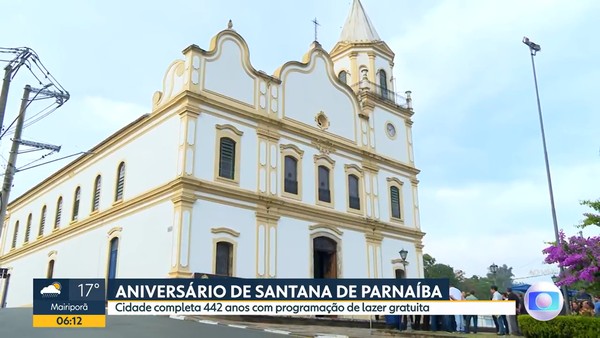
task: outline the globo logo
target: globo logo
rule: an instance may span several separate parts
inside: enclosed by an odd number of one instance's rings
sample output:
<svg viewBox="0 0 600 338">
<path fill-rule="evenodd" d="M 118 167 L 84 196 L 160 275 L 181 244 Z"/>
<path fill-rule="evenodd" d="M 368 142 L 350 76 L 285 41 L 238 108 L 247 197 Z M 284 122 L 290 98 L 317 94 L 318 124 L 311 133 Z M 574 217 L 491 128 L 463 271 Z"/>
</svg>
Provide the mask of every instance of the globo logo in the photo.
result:
<svg viewBox="0 0 600 338">
<path fill-rule="evenodd" d="M 527 291 L 524 297 L 524 304 L 530 316 L 535 319 L 541 321 L 548 321 L 553 319 L 561 313 L 564 305 L 564 298 L 559 288 L 554 283 L 548 282 L 536 282 Z"/>
</svg>

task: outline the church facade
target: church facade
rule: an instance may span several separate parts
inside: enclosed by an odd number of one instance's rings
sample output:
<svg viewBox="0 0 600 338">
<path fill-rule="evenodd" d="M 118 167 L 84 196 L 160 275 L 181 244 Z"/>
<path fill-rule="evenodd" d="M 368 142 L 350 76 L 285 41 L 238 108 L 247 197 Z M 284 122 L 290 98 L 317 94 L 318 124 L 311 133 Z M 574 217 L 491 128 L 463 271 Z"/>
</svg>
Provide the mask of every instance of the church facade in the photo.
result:
<svg viewBox="0 0 600 338">
<path fill-rule="evenodd" d="M 413 112 L 410 97 L 397 96 L 392 79 L 394 52 L 378 37 L 359 0 L 355 0 L 339 41 L 329 53 L 314 41 L 301 62 L 287 62 L 270 75 L 254 69 L 249 60 L 249 46 L 231 26 L 215 35 L 207 51 L 193 44 L 183 51 L 183 58 L 172 63 L 164 74 L 163 90 L 154 94 L 151 112 L 137 119 L 10 203 L 0 240 L 0 267 L 2 271 L 1 306 L 13 307 L 31 305 L 33 278 L 139 278 L 192 277 L 205 273 L 245 278 L 423 278 L 421 230 L 419 220 L 417 169 L 414 164 L 411 129 Z M 408 251 L 407 260 L 400 259 L 400 250 Z"/>
</svg>

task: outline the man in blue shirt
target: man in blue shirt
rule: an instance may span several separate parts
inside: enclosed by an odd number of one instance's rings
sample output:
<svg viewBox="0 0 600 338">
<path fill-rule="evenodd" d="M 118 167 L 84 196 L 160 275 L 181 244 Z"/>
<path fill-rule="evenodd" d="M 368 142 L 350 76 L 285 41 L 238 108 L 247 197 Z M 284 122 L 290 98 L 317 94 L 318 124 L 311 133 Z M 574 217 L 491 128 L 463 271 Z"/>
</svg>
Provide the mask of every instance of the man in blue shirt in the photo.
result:
<svg viewBox="0 0 600 338">
<path fill-rule="evenodd" d="M 594 306 L 595 315 L 596 317 L 600 317 L 600 294 L 597 294 L 594 298 Z"/>
</svg>

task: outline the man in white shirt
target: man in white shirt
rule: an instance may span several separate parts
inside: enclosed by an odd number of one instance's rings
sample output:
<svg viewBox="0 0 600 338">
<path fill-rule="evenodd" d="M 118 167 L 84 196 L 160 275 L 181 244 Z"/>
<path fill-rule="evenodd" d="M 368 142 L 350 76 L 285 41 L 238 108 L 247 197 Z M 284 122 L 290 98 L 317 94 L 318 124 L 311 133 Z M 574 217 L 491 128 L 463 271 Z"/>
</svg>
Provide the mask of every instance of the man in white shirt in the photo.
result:
<svg viewBox="0 0 600 338">
<path fill-rule="evenodd" d="M 504 318 L 501 318 L 504 316 L 493 316 L 497 319 L 499 330 L 497 334 L 500 335 L 506 335 L 507 327 L 506 327 Z M 492 300 L 495 301 L 503 301 L 503 295 L 498 292 L 498 288 L 496 285 L 492 285 L 490 289 L 490 291 L 492 294 Z"/>
<path fill-rule="evenodd" d="M 459 301 L 463 300 L 462 293 L 459 289 L 453 286 L 451 286 L 449 290 L 450 299 L 454 301 Z M 457 332 L 464 333 L 465 331 L 463 316 L 462 314 L 460 315 L 455 315 L 456 329 Z"/>
</svg>

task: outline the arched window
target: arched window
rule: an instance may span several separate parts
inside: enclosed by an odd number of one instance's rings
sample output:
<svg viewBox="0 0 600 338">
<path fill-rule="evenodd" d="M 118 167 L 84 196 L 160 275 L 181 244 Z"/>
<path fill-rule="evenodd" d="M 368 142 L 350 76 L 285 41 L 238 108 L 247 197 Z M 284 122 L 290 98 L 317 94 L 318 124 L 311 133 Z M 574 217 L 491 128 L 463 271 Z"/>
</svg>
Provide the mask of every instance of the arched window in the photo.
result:
<svg viewBox="0 0 600 338">
<path fill-rule="evenodd" d="M 62 209 L 63 201 L 62 196 L 58 198 L 57 202 L 57 206 L 56 210 L 55 219 L 54 229 L 58 229 L 60 226 L 62 213 Z"/>
<path fill-rule="evenodd" d="M 215 268 L 215 275 L 229 276 L 233 276 L 233 244 L 229 242 L 224 241 L 220 241 L 216 243 Z"/>
<path fill-rule="evenodd" d="M 97 211 L 99 208 L 100 199 L 101 185 L 101 175 L 98 175 L 95 180 L 92 207 L 92 211 Z"/>
<path fill-rule="evenodd" d="M 72 221 L 74 221 L 78 220 L 79 207 L 80 203 L 80 199 L 81 191 L 80 187 L 77 187 L 75 191 L 74 198 L 72 214 Z"/>
<path fill-rule="evenodd" d="M 222 137 L 220 140 L 219 175 L 220 177 L 235 180 L 235 170 L 236 162 L 235 164 L 236 152 L 236 142 L 232 139 L 228 137 Z"/>
<path fill-rule="evenodd" d="M 318 189 L 318 197 L 319 201 L 330 203 L 331 202 L 330 179 L 330 169 L 322 165 L 318 167 L 318 180 L 319 184 Z"/>
<path fill-rule="evenodd" d="M 53 259 L 48 262 L 47 277 L 47 279 L 49 279 L 53 278 L 53 274 L 54 270 L 55 260 Z"/>
<path fill-rule="evenodd" d="M 15 224 L 11 246 L 12 249 L 16 248 L 17 241 L 18 235 L 19 226 L 19 222 L 18 220 Z"/>
<path fill-rule="evenodd" d="M 112 279 L 116 278 L 116 273 L 118 254 L 119 239 L 120 238 L 116 237 L 110 241 L 109 253 L 108 270 L 108 279 Z"/>
<path fill-rule="evenodd" d="M 401 279 L 405 278 L 405 271 L 401 269 L 395 269 L 395 278 L 397 279 Z"/>
<path fill-rule="evenodd" d="M 124 186 L 125 174 L 125 163 L 121 162 L 118 167 L 117 175 L 117 179 L 115 193 L 115 201 L 119 201 L 123 199 Z"/>
<path fill-rule="evenodd" d="M 360 210 L 360 204 L 359 179 L 356 175 L 352 174 L 351 173 L 348 177 L 349 202 L 349 207 L 353 209 Z"/>
<path fill-rule="evenodd" d="M 341 71 L 338 75 L 339 80 L 342 82 L 347 84 L 347 72 L 345 71 Z"/>
<path fill-rule="evenodd" d="M 27 220 L 25 236 L 24 241 L 24 243 L 28 243 L 29 241 L 30 234 L 31 230 L 32 216 L 31 212 L 28 216 Z"/>
<path fill-rule="evenodd" d="M 390 191 L 391 213 L 392 218 L 401 219 L 401 213 L 400 196 L 400 192 L 399 188 L 395 186 L 390 186 Z"/>
<path fill-rule="evenodd" d="M 288 193 L 294 194 L 298 194 L 298 160 L 294 157 L 288 154 L 285 158 L 284 169 L 285 173 L 284 186 L 284 191 Z"/>
<path fill-rule="evenodd" d="M 38 237 L 39 237 L 43 236 L 44 232 L 45 225 L 46 219 L 47 209 L 46 205 L 44 205 L 41 212 L 39 229 L 38 233 Z"/>
<path fill-rule="evenodd" d="M 381 95 L 382 97 L 387 99 L 388 98 L 388 94 L 387 77 L 386 72 L 382 70 L 380 70 L 378 74 L 379 76 L 379 85 L 381 89 Z"/>
</svg>

